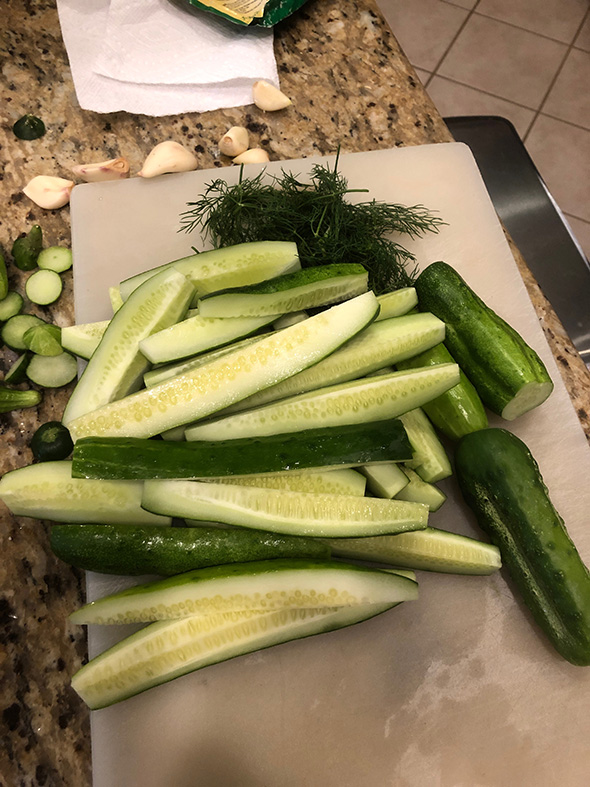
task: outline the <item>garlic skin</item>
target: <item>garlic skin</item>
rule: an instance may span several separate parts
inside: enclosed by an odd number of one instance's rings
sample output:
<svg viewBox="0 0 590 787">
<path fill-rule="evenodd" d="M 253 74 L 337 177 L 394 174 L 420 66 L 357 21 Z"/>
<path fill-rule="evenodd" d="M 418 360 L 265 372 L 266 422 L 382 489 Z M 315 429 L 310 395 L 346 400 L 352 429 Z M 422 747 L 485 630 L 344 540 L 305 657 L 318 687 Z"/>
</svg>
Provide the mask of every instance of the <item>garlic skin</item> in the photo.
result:
<svg viewBox="0 0 590 787">
<path fill-rule="evenodd" d="M 95 182 L 115 180 L 129 177 L 130 166 L 128 160 L 122 157 L 111 159 L 96 163 L 76 165 L 71 168 L 73 173 L 86 182 Z"/>
<path fill-rule="evenodd" d="M 75 184 L 72 181 L 57 177 L 40 175 L 33 177 L 23 189 L 23 193 L 37 205 L 42 208 L 50 210 L 61 208 L 69 202 L 71 192 Z"/>
<path fill-rule="evenodd" d="M 275 111 L 283 109 L 292 104 L 292 101 L 280 90 L 270 83 L 260 79 L 253 84 L 252 93 L 254 104 L 260 109 L 264 111 Z"/>
<path fill-rule="evenodd" d="M 263 163 L 269 162 L 269 155 L 264 149 L 258 148 L 252 148 L 245 151 L 233 159 L 233 164 Z"/>
<path fill-rule="evenodd" d="M 190 151 L 177 142 L 169 140 L 158 144 L 151 151 L 148 155 L 138 176 L 145 178 L 151 178 L 166 173 L 191 171 L 196 169 L 198 165 L 197 157 Z"/>
<path fill-rule="evenodd" d="M 249 136 L 248 131 L 245 127 L 239 126 L 234 126 L 229 129 L 219 141 L 219 149 L 222 154 L 232 157 L 237 156 L 245 152 L 249 146 Z"/>
</svg>

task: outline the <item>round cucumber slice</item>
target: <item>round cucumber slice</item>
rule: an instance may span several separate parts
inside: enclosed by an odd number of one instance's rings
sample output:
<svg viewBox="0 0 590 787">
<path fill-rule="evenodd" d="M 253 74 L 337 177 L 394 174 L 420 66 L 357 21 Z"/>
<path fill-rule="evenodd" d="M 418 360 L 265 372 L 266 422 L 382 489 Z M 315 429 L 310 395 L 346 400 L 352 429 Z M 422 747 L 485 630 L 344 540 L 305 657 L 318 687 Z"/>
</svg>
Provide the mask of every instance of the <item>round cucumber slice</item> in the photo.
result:
<svg viewBox="0 0 590 787">
<path fill-rule="evenodd" d="M 55 302 L 62 292 L 63 285 L 59 274 L 52 270 L 39 270 L 32 274 L 27 281 L 25 285 L 25 291 L 28 298 L 34 303 L 41 305 L 47 305 Z"/>
<path fill-rule="evenodd" d="M 9 319 L 3 326 L 1 336 L 4 343 L 9 347 L 17 351 L 24 351 L 28 349 L 24 339 L 24 334 L 32 327 L 45 324 L 40 318 L 34 315 L 24 314 L 17 314 Z"/>
<path fill-rule="evenodd" d="M 21 295 L 14 291 L 10 291 L 0 302 L 0 322 L 8 321 L 10 318 L 19 314 L 23 305 L 23 299 Z"/>
<path fill-rule="evenodd" d="M 68 270 L 72 267 L 73 262 L 72 253 L 70 249 L 64 247 L 52 246 L 41 251 L 37 260 L 37 264 L 40 269 L 50 270 L 59 274 Z"/>
<path fill-rule="evenodd" d="M 77 363 L 75 358 L 68 353 L 62 352 L 61 354 L 51 357 L 39 355 L 35 355 L 31 360 L 27 369 L 27 375 L 32 382 L 46 388 L 56 388 L 64 386 L 71 382 L 77 376 Z"/>
</svg>

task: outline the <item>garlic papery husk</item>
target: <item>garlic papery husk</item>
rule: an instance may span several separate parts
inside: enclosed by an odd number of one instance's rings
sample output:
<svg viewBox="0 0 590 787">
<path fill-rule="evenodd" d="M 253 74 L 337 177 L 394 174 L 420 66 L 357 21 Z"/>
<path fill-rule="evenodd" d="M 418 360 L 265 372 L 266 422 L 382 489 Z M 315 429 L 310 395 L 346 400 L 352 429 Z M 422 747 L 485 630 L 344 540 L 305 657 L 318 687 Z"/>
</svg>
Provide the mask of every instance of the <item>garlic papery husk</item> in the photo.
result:
<svg viewBox="0 0 590 787">
<path fill-rule="evenodd" d="M 259 80 L 254 83 L 252 90 L 254 104 L 259 108 L 265 111 L 275 111 L 283 109 L 292 104 L 291 100 L 280 90 L 270 83 L 263 80 Z"/>
<path fill-rule="evenodd" d="M 269 162 L 269 155 L 264 149 L 258 148 L 252 148 L 245 151 L 233 159 L 233 164 L 263 163 Z"/>
<path fill-rule="evenodd" d="M 129 177 L 130 166 L 128 160 L 122 157 L 112 159 L 96 163 L 77 165 L 71 168 L 72 172 L 86 182 L 94 182 L 116 180 Z"/>
<path fill-rule="evenodd" d="M 165 141 L 155 146 L 145 160 L 142 168 L 138 175 L 144 178 L 151 178 L 166 173 L 191 171 L 196 169 L 198 165 L 197 157 L 190 151 L 177 142 L 171 141 Z"/>
<path fill-rule="evenodd" d="M 74 186 L 74 182 L 66 179 L 52 176 L 44 176 L 42 175 L 33 177 L 23 189 L 23 193 L 36 204 L 40 207 L 48 210 L 60 208 L 69 202 L 71 192 Z"/>
<path fill-rule="evenodd" d="M 239 126 L 233 126 L 224 135 L 219 142 L 219 149 L 222 154 L 232 157 L 239 155 L 247 150 L 249 146 L 249 136 L 248 131 L 245 127 Z"/>
</svg>

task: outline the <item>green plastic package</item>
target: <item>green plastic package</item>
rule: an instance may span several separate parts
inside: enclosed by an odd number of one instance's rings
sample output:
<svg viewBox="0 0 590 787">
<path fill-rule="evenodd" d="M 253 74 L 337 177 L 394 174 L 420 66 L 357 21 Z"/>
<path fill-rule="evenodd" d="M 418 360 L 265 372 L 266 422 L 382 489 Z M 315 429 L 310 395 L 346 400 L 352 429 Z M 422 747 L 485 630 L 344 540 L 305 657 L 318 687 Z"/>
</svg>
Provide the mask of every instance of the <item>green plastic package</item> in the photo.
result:
<svg viewBox="0 0 590 787">
<path fill-rule="evenodd" d="M 289 16 L 302 6 L 307 0 L 171 0 L 175 5 L 196 14 L 202 11 L 211 12 L 239 25 L 256 25 L 264 27 L 271 27 Z"/>
</svg>

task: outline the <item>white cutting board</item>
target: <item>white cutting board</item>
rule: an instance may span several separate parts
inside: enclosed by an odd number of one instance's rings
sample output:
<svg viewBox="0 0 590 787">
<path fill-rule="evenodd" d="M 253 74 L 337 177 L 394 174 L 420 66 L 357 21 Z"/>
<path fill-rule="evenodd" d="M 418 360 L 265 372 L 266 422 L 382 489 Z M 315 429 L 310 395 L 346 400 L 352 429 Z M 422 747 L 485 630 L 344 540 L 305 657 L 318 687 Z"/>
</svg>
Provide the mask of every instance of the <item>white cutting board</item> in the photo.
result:
<svg viewBox="0 0 590 787">
<path fill-rule="evenodd" d="M 421 598 L 350 629 L 283 645 L 202 670 L 92 715 L 94 787 L 443 787 L 585 787 L 590 781 L 590 668 L 574 668 L 554 653 L 532 624 L 528 612 L 515 600 L 503 572 L 490 577 L 461 577 L 420 573 Z M 583 558 L 590 563 L 589 491 L 590 452 L 469 149 L 456 143 L 342 155 L 339 167 L 352 188 L 368 187 L 375 199 L 425 205 L 448 222 L 438 234 L 405 244 L 418 255 L 420 267 L 440 258 L 455 266 L 478 293 L 525 337 L 544 359 L 556 386 L 548 402 L 509 427 L 529 445 Z M 107 287 L 136 272 L 188 254 L 199 238 L 177 233 L 179 213 L 217 176 L 235 182 L 239 172 L 234 168 L 75 187 L 72 202 L 76 318 L 80 323 L 110 317 Z M 446 486 L 451 498 L 430 520 L 433 525 L 481 537 L 450 482 Z M 89 633 L 91 654 L 96 654 L 124 633 L 121 629 L 92 627 Z M 122 580 L 89 575 L 90 598 L 118 589 Z M 268 164 L 271 173 L 284 168 L 304 175 L 318 158 Z"/>
</svg>

